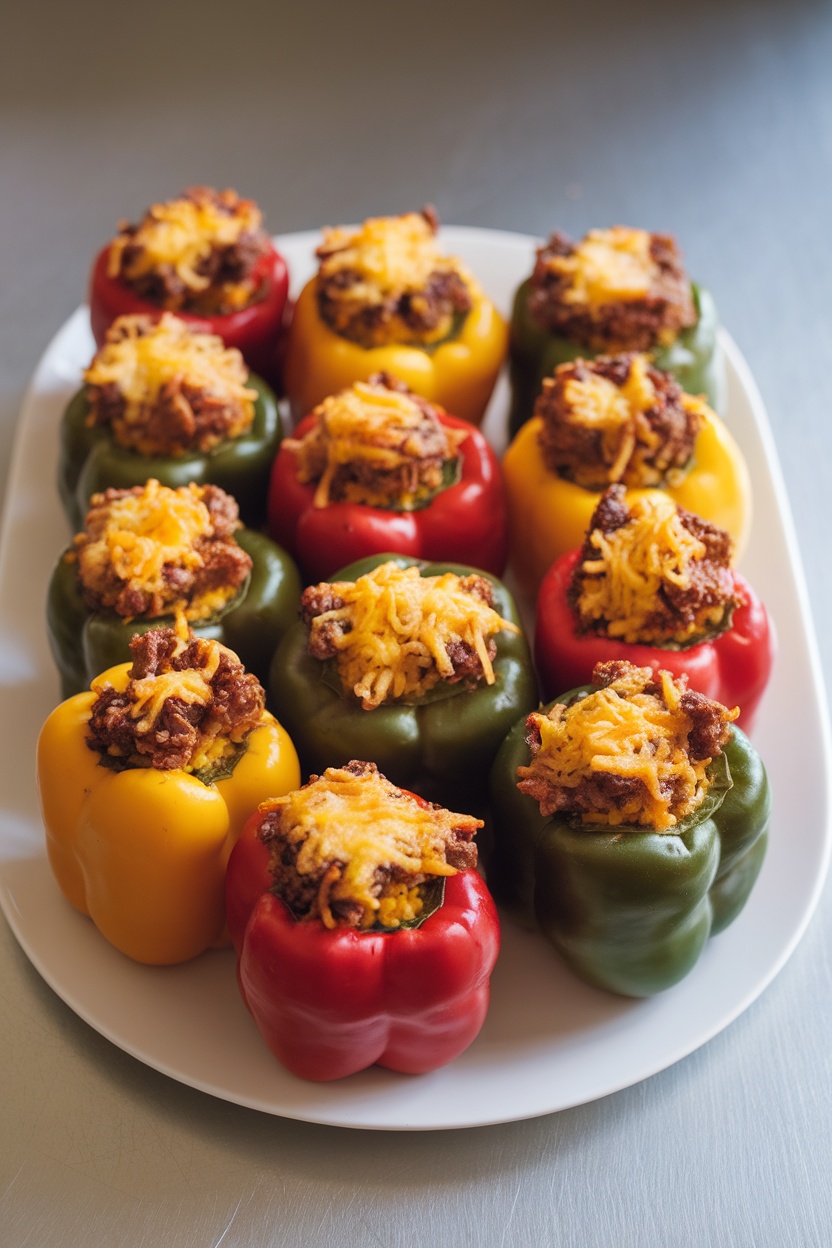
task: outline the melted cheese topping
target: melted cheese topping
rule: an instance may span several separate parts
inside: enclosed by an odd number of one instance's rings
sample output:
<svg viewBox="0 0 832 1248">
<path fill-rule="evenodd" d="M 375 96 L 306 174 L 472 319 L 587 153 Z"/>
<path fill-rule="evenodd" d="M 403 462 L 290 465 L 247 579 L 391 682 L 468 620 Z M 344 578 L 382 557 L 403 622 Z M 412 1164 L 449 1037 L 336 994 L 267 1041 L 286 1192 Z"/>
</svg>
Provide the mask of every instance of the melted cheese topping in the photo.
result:
<svg viewBox="0 0 832 1248">
<path fill-rule="evenodd" d="M 612 483 L 621 479 L 639 442 L 649 456 L 660 444 L 660 439 L 643 415 L 656 403 L 656 392 L 648 373 L 650 360 L 645 354 L 634 354 L 626 381 L 620 386 L 593 371 L 584 379 L 570 377 L 564 388 L 564 399 L 569 408 L 570 421 L 600 433 L 603 457 L 608 464 L 607 479 Z M 592 468 L 593 479 L 597 477 L 597 471 Z"/>
<path fill-rule="evenodd" d="M 107 340 L 94 357 L 83 377 L 88 385 L 105 386 L 114 383 L 128 404 L 124 418 L 128 423 L 146 406 L 156 403 L 163 387 L 174 380 L 241 404 L 246 411 L 249 427 L 253 418 L 253 403 L 258 393 L 244 386 L 249 372 L 240 352 L 234 348 L 226 348 L 219 336 L 193 332 L 184 321 L 166 312 L 155 324 L 142 316 L 125 316 L 118 318 L 107 332 Z"/>
<path fill-rule="evenodd" d="M 323 242 L 317 253 L 321 256 L 319 280 L 326 283 L 328 300 L 343 302 L 343 316 L 334 308 L 333 328 L 338 332 L 345 331 L 356 314 L 356 306 L 372 308 L 394 303 L 406 296 L 418 297 L 435 273 L 455 271 L 472 290 L 473 282 L 458 260 L 441 254 L 437 245 L 434 230 L 421 213 L 408 213 L 400 216 L 369 218 L 354 232 L 342 227 L 325 229 Z M 452 325 L 452 315 L 447 315 L 434 328 L 420 336 L 422 341 L 436 341 L 446 336 Z M 402 341 L 403 327 L 394 316 L 387 329 L 388 341 Z M 331 278 L 343 273 L 348 279 L 341 290 L 332 284 Z M 382 345 L 378 338 L 379 329 L 374 335 L 374 345 Z"/>
<path fill-rule="evenodd" d="M 637 300 L 646 297 L 659 270 L 650 253 L 651 239 L 648 231 L 623 227 L 615 227 L 609 230 L 591 230 L 569 256 L 555 256 L 547 258 L 547 267 L 564 275 L 569 283 L 562 296 L 565 303 L 586 305 L 596 307 L 613 302 Z"/>
<path fill-rule="evenodd" d="M 457 871 L 446 862 L 446 843 L 453 830 L 482 828 L 482 821 L 419 802 L 395 786 L 374 768 L 358 775 L 346 769 L 331 768 L 302 788 L 261 805 L 260 811 L 280 810 L 280 841 L 298 847 L 295 868 L 299 876 L 323 874 L 315 910 L 327 928 L 338 925 L 330 907 L 336 900 L 357 903 L 364 909 L 362 928 L 378 923 L 392 928 L 419 915 L 423 905 L 417 886 L 428 876 L 451 876 Z M 388 878 L 392 868 L 399 878 L 395 883 Z"/>
<path fill-rule="evenodd" d="M 454 666 L 448 647 L 462 641 L 478 656 L 485 682 L 493 685 L 495 677 L 488 649 L 488 637 L 500 631 L 520 632 L 517 626 L 502 617 L 475 594 L 465 591 L 459 576 L 453 573 L 423 578 L 416 567 L 401 569 L 392 560 L 354 582 L 334 582 L 332 590 L 345 606 L 321 614 L 312 621 L 311 631 L 325 630 L 337 652 L 337 665 L 342 684 L 361 700 L 363 708 L 370 711 L 387 700 L 421 697 L 441 681 L 455 678 Z"/>
<path fill-rule="evenodd" d="M 686 590 L 690 585 L 694 565 L 707 554 L 706 546 L 682 524 L 676 504 L 666 495 L 654 495 L 629 501 L 630 521 L 609 533 L 595 529 L 589 537 L 598 557 L 585 559 L 580 568 L 584 576 L 577 606 L 583 622 L 604 620 L 606 636 L 630 643 L 647 643 L 668 639 L 667 628 L 652 631 L 648 622 L 657 609 L 660 591 L 666 583 Z M 672 639 L 682 644 L 723 620 L 725 607 L 717 604 L 697 614 L 696 618 L 673 633 Z"/>
<path fill-rule="evenodd" d="M 318 481 L 313 504 L 322 508 L 330 503 L 333 480 L 348 465 L 361 465 L 384 474 L 410 469 L 408 484 L 392 497 L 381 480 L 375 486 L 371 478 L 343 482 L 338 496 L 346 501 L 381 507 L 396 503 L 404 507 L 411 506 L 442 484 L 442 461 L 453 460 L 467 433 L 443 427 L 437 415 L 428 413 L 410 396 L 381 384 L 357 382 L 352 387 L 326 399 L 315 410 L 316 424 L 301 441 L 287 439 L 284 445 L 297 454 L 299 479 L 303 482 Z M 432 471 L 419 473 L 421 460 L 430 456 Z"/>
<path fill-rule="evenodd" d="M 137 733 L 143 735 L 153 733 L 168 700 L 175 698 L 189 705 L 209 706 L 213 704 L 214 694 L 211 683 L 219 665 L 221 653 L 230 654 L 238 665 L 240 660 L 229 650 L 214 640 L 198 639 L 199 655 L 202 665 L 198 668 L 189 668 L 179 671 L 165 671 L 153 676 L 130 680 L 128 687 L 130 702 L 130 717 L 135 720 Z M 196 772 L 212 767 L 235 752 L 236 748 L 248 733 L 248 729 L 229 737 L 221 733 L 219 720 L 209 719 L 202 724 L 200 745 L 183 771 Z M 194 639 L 181 629 L 172 658 L 177 658 Z"/>
<path fill-rule="evenodd" d="M 639 825 L 666 832 L 701 805 L 710 783 L 706 770 L 711 759 L 691 760 L 687 743 L 692 721 L 679 705 L 686 682 L 675 681 L 668 672 L 630 666 L 628 673 L 571 705 L 555 704 L 547 715 L 535 713 L 528 718 L 540 732 L 541 745 L 529 766 L 517 769 L 520 779 L 541 779 L 555 788 L 576 789 L 592 777 L 622 777 L 640 782 L 632 796 L 621 805 L 582 813 L 584 824 Z M 644 692 L 646 686 L 659 680 L 660 694 Z M 738 709 L 725 713 L 727 721 L 736 718 Z"/>
<path fill-rule="evenodd" d="M 200 620 L 209 618 L 227 604 L 237 591 L 235 587 L 217 587 L 187 603 L 172 589 L 165 573 L 165 568 L 198 569 L 203 565 L 203 557 L 195 548 L 199 539 L 213 535 L 213 525 L 209 511 L 203 501 L 204 487 L 191 484 L 174 490 L 151 478 L 140 493 L 127 492 L 107 505 L 104 525 L 96 527 L 95 538 L 82 534 L 75 538 L 79 575 L 84 586 L 98 595 L 106 607 L 127 586 L 161 598 L 171 611 L 182 609 L 186 620 Z M 113 574 L 120 583 L 113 587 Z M 93 496 L 93 506 L 102 496 Z"/>
<path fill-rule="evenodd" d="M 211 279 L 197 270 L 214 249 L 234 246 L 243 234 L 257 232 L 262 227 L 262 214 L 254 201 L 241 199 L 232 190 L 219 194 L 195 190 L 191 195 L 152 205 L 135 231 L 117 237 L 111 245 L 108 263 L 108 276 L 114 278 L 122 274 L 128 280 L 134 280 L 161 269 L 171 269 L 191 292 L 202 292 L 211 285 Z M 251 281 L 236 283 L 224 283 L 222 287 L 225 302 L 237 307 L 245 306 L 251 298 Z M 129 258 L 124 260 L 125 247 L 131 247 Z"/>
</svg>

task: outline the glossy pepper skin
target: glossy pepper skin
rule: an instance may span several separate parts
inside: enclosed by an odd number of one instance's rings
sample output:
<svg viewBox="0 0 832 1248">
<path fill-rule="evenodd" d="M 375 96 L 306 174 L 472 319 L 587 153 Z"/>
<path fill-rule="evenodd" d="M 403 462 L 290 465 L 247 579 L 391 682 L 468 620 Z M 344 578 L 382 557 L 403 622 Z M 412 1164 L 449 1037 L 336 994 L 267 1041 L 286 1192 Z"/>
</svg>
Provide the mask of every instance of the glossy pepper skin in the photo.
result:
<svg viewBox="0 0 832 1248">
<path fill-rule="evenodd" d="M 499 900 L 504 900 L 519 921 L 543 931 L 578 976 L 596 986 L 628 996 L 645 997 L 670 987 L 691 971 L 709 937 L 729 925 L 744 906 L 761 867 L 766 848 L 771 794 L 762 760 L 741 730 L 731 725 L 731 738 L 724 750 L 732 783 L 727 792 L 710 790 L 702 806 L 669 834 L 646 829 L 575 826 L 566 815 L 540 816 L 538 804 L 516 788 L 518 767 L 530 761 L 523 720 L 508 735 L 494 765 L 491 780 L 491 801 L 496 849 L 489 876 Z M 565 702 L 584 690 L 574 690 L 557 700 Z"/>
<path fill-rule="evenodd" d="M 509 363 L 512 398 L 509 421 L 510 436 L 514 436 L 524 423 L 530 419 L 544 378 L 551 375 L 557 365 L 579 358 L 591 359 L 600 354 L 541 327 L 529 311 L 530 278 L 516 292 L 510 325 Z M 653 365 L 675 376 L 684 391 L 694 395 L 704 394 L 708 402 L 720 414 L 725 408 L 726 388 L 724 364 L 717 342 L 718 317 L 714 300 L 706 289 L 693 284 L 692 293 L 698 319 L 694 325 L 680 333 L 673 343 L 651 352 Z"/>
<path fill-rule="evenodd" d="M 296 304 L 288 336 L 284 372 L 285 391 L 296 417 L 306 414 L 326 398 L 360 380 L 366 380 L 378 372 L 386 372 L 407 384 L 410 389 L 476 426 L 481 422 L 506 351 L 507 326 L 488 298 L 476 286 L 471 289 L 473 305 L 455 335 L 431 346 L 396 344 L 367 348 L 334 332 L 319 315 L 316 277 L 303 288 Z"/>
<path fill-rule="evenodd" d="M 578 630 L 576 616 L 567 595 L 581 553 L 578 549 L 558 558 L 544 578 L 538 595 L 535 640 L 535 658 L 544 698 L 552 697 L 559 690 L 589 683 L 596 663 L 612 660 L 626 660 L 637 666 L 669 671 L 676 678 L 686 672 L 691 688 L 730 707 L 741 707 L 740 725 L 749 732 L 770 677 L 775 651 L 774 633 L 765 608 L 754 590 L 738 572 L 732 573 L 741 605 L 734 611 L 730 629 L 713 639 L 682 649 L 665 649 L 655 645 L 631 644 Z"/>
<path fill-rule="evenodd" d="M 296 621 L 300 597 L 300 578 L 293 560 L 270 539 L 252 530 L 238 529 L 234 540 L 252 557 L 252 571 L 244 587 L 223 612 L 202 623 L 194 621 L 191 628 L 197 636 L 221 642 L 239 656 L 246 668 L 265 684 L 276 643 Z M 47 595 L 47 632 L 52 654 L 60 674 L 64 699 L 84 690 L 101 671 L 130 659 L 129 642 L 134 635 L 159 627 L 173 627 L 173 616 L 126 620 L 112 612 L 93 611 L 85 604 L 75 565 L 62 557 L 53 572 Z"/>
<path fill-rule="evenodd" d="M 330 666 L 308 655 L 306 626 L 299 622 L 286 636 L 274 655 L 269 682 L 270 704 L 294 739 L 304 772 L 320 773 L 328 766 L 342 766 L 354 758 L 372 759 L 392 782 L 443 804 L 477 803 L 484 798 L 490 765 L 504 736 L 519 714 L 527 713 L 537 705 L 537 684 L 525 635 L 502 632 L 496 636 L 495 683 L 468 691 L 460 685 L 448 686 L 438 695 L 411 703 L 390 703 L 368 712 L 351 693 L 345 693 Z M 353 581 L 391 558 L 401 567 L 418 566 L 422 575 L 468 574 L 476 569 L 456 565 L 425 563 L 405 557 L 383 553 L 358 562 L 336 573 L 332 579 Z M 489 575 L 494 588 L 494 607 L 504 618 L 520 624 L 517 608 L 504 585 Z"/>
<path fill-rule="evenodd" d="M 99 763 L 99 754 L 88 747 L 85 739 L 90 710 L 100 687 L 107 683 L 118 689 L 126 686 L 130 663 L 107 670 L 93 682 L 91 690 L 64 701 L 48 717 L 38 740 L 37 775 L 49 862 L 66 900 L 91 918 L 104 937 L 123 953 L 142 964 L 165 965 L 186 961 L 223 942 L 225 918 L 224 881 L 229 853 L 253 807 L 270 796 L 285 794 L 300 784 L 297 756 L 288 734 L 268 712 L 249 737 L 247 747 L 229 776 L 208 785 L 184 771 L 140 768 L 117 772 Z"/>
<path fill-rule="evenodd" d="M 155 478 L 167 487 L 176 488 L 192 483 L 218 485 L 236 498 L 243 522 L 256 527 L 264 520 L 270 470 L 281 441 L 282 426 L 274 394 L 264 381 L 252 374 L 246 383 L 258 392 L 252 427 L 240 437 L 227 440 L 208 452 L 194 452 L 176 456 L 147 456 L 119 446 L 105 426 L 89 427 L 86 422 L 88 406 L 85 389 L 80 390 L 69 403 L 61 423 L 58 481 L 60 495 L 73 532 L 81 531 L 92 495 L 107 488 L 130 488 Z"/>
<path fill-rule="evenodd" d="M 488 1008 L 490 975 L 499 951 L 499 921 L 493 901 L 481 877 L 473 869 L 446 878 L 443 904 L 417 928 L 383 932 L 326 927 L 319 921 L 299 922 L 272 892 L 267 850 L 257 835 L 263 816 L 259 811 L 249 819 L 229 860 L 226 889 L 228 925 L 238 957 L 238 981 L 243 999 L 271 1051 L 293 1074 L 315 1081 L 335 1080 L 376 1064 L 407 1074 L 425 1073 L 451 1061 L 468 1047 L 480 1030 Z"/>
<path fill-rule="evenodd" d="M 194 330 L 219 335 L 227 346 L 239 349 L 250 368 L 276 386 L 279 373 L 278 358 L 279 346 L 287 305 L 289 282 L 287 265 L 281 254 L 272 248 L 261 257 L 254 274 L 259 283 L 260 297 L 246 307 L 223 315 L 201 316 L 180 311 L 176 314 Z M 89 296 L 92 332 L 98 347 L 103 344 L 107 329 L 118 316 L 130 314 L 160 315 L 163 309 L 136 294 L 131 288 L 119 279 L 108 276 L 110 243 L 96 257 L 91 274 Z"/>
<path fill-rule="evenodd" d="M 350 502 L 337 502 L 324 507 L 314 507 L 315 484 L 302 484 L 297 477 L 297 453 L 283 445 L 274 461 L 269 492 L 268 525 L 271 536 L 295 555 L 307 582 L 314 583 L 327 578 L 335 569 L 375 553 L 393 551 L 427 561 L 440 559 L 473 565 L 500 577 L 506 565 L 508 539 L 505 497 L 499 463 L 484 436 L 474 426 L 441 412 L 439 418 L 447 428 L 468 430 L 468 436 L 459 448 L 460 480 L 436 493 L 425 506 L 413 511 L 396 511 Z M 295 437 L 301 438 L 315 423 L 312 413 L 296 428 Z"/>
<path fill-rule="evenodd" d="M 601 494 L 562 477 L 546 466 L 538 444 L 542 418 L 534 417 L 521 428 L 503 456 L 503 472 L 508 504 L 511 560 L 519 581 L 529 594 L 536 593 L 546 572 L 557 558 L 582 544 Z M 740 448 L 722 421 L 712 413 L 706 415 L 696 441 L 691 469 L 679 484 L 662 489 L 680 506 L 727 530 L 733 540 L 736 559 L 740 558 L 749 536 L 752 510 L 752 493 L 748 468 Z M 656 491 L 627 490 L 627 500 Z"/>
</svg>

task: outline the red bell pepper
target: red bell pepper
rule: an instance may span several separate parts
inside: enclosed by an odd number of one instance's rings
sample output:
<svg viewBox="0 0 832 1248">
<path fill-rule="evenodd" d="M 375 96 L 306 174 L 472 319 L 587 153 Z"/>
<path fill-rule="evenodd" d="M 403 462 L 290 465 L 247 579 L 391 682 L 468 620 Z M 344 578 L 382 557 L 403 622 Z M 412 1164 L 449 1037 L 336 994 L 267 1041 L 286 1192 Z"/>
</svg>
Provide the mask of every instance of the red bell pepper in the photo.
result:
<svg viewBox="0 0 832 1248">
<path fill-rule="evenodd" d="M 271 247 L 260 259 L 254 271 L 261 297 L 244 308 L 223 315 L 199 316 L 184 312 L 177 312 L 178 317 L 196 330 L 219 335 L 227 346 L 239 349 L 251 370 L 264 377 L 274 386 L 279 372 L 278 341 L 281 337 L 287 301 L 289 282 L 287 265 L 281 254 Z M 160 315 L 162 309 L 140 296 L 121 280 L 108 275 L 110 243 L 97 256 L 92 269 L 89 296 L 92 331 L 97 345 L 101 347 L 107 329 L 116 317 L 126 314 Z"/>
<path fill-rule="evenodd" d="M 733 575 L 740 606 L 734 610 L 731 627 L 715 638 L 683 649 L 663 649 L 655 645 L 633 644 L 578 630 L 576 616 L 568 597 L 572 576 L 582 551 L 574 550 L 557 559 L 542 582 L 537 604 L 535 648 L 536 662 L 545 700 L 553 698 L 565 690 L 591 683 L 595 663 L 622 658 L 638 666 L 651 666 L 656 672 L 664 668 L 675 677 L 687 672 L 690 688 L 731 707 L 738 705 L 742 713 L 738 722 L 748 733 L 774 664 L 775 637 L 764 606 L 747 581 L 734 570 Z"/>
<path fill-rule="evenodd" d="M 449 428 L 468 430 L 468 436 L 459 448 L 460 474 L 458 482 L 439 491 L 423 508 L 412 511 L 393 511 L 360 503 L 336 502 L 323 507 L 314 507 L 315 484 L 298 481 L 296 452 L 282 445 L 273 466 L 268 504 L 268 529 L 270 536 L 294 556 L 308 582 L 322 581 L 343 566 L 377 553 L 391 552 L 431 562 L 461 563 L 501 576 L 507 560 L 507 530 L 505 498 L 500 464 L 482 433 L 473 425 L 441 411 L 438 418 Z M 293 436 L 299 440 L 314 425 L 314 412 L 300 421 Z"/>
<path fill-rule="evenodd" d="M 470 1045 L 482 1027 L 488 1006 L 490 975 L 499 951 L 499 922 L 494 901 L 476 870 L 463 871 L 444 880 L 444 903 L 418 927 L 386 932 L 326 927 L 319 921 L 297 921 L 283 901 L 272 893 L 267 850 L 257 834 L 264 816 L 259 810 L 248 820 L 230 858 L 226 882 L 226 910 L 229 929 L 238 957 L 238 981 L 243 999 L 273 1054 L 294 1074 L 317 1082 L 337 1079 L 377 1064 L 402 1073 L 421 1074 L 450 1062 Z"/>
</svg>

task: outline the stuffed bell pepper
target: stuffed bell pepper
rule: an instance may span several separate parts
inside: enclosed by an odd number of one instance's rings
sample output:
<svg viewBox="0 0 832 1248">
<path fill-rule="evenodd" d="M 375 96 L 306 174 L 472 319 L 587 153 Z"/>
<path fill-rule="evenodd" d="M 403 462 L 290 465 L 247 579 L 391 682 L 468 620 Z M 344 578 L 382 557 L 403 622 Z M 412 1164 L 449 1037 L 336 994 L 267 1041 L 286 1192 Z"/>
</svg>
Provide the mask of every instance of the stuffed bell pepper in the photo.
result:
<svg viewBox="0 0 832 1248">
<path fill-rule="evenodd" d="M 336 569 L 368 555 L 392 551 L 422 559 L 461 562 L 502 575 L 507 557 L 507 519 L 501 472 L 496 457 L 479 429 L 450 415 L 387 374 L 379 374 L 325 399 L 296 429 L 294 437 L 283 441 L 272 471 L 268 511 L 270 535 L 296 557 L 307 581 L 318 581 L 332 574 Z"/>
<path fill-rule="evenodd" d="M 104 937 L 126 955 L 144 964 L 163 965 L 184 962 L 223 940 L 225 922 L 224 881 L 229 853 L 247 817 L 260 801 L 295 789 L 300 782 L 297 754 L 286 732 L 266 710 L 263 688 L 231 651 L 213 641 L 158 628 L 135 637 L 131 643 L 132 661 L 110 669 L 93 680 L 91 689 L 60 704 L 47 719 L 38 741 L 37 776 L 50 865 L 66 899 L 91 918 Z"/>
<path fill-rule="evenodd" d="M 80 530 L 93 495 L 109 487 L 124 488 L 143 484 L 152 477 L 173 488 L 191 483 L 218 485 L 237 499 L 245 522 L 256 526 L 264 518 L 270 468 L 281 439 L 281 423 L 274 394 L 265 383 L 249 372 L 238 350 L 226 348 L 217 336 L 192 331 L 181 319 L 167 313 L 156 321 L 144 316 L 122 316 L 107 330 L 105 342 L 84 374 L 85 386 L 71 401 L 62 419 L 58 487 L 73 530 Z"/>
<path fill-rule="evenodd" d="M 636 351 L 649 352 L 656 367 L 674 375 L 685 392 L 704 395 L 712 407 L 722 411 L 725 390 L 724 367 L 717 340 L 718 317 L 711 294 L 688 280 L 676 242 L 671 236 L 623 227 L 591 231 L 577 244 L 558 231 L 538 250 L 534 271 L 516 293 L 510 329 L 510 369 L 512 396 L 510 431 L 512 435 L 531 417 L 543 380 L 559 365 L 580 357 Z"/>
<path fill-rule="evenodd" d="M 511 557 L 521 585 L 533 594 L 555 558 L 581 545 L 602 492 L 612 484 L 623 483 L 632 496 L 662 489 L 682 507 L 729 531 L 739 559 L 747 539 L 751 518 L 751 481 L 742 452 L 724 425 L 702 399 L 684 393 L 673 377 L 656 369 L 642 352 L 564 363 L 544 382 L 532 419 L 521 428 L 503 457 L 503 471 L 509 509 Z"/>
<path fill-rule="evenodd" d="M 192 484 L 172 489 L 152 479 L 144 485 L 122 490 L 111 489 L 93 496 L 83 531 L 77 534 L 52 574 L 47 599 L 47 631 L 52 652 L 61 675 L 64 697 L 83 691 L 99 672 L 129 659 L 132 636 L 183 619 L 197 635 L 225 643 L 264 684 L 276 643 L 296 620 L 300 594 L 300 578 L 291 557 L 263 534 L 240 527 L 237 502 L 217 486 Z"/>
<path fill-rule="evenodd" d="M 545 699 L 560 691 L 590 682 L 596 662 L 619 659 L 688 677 L 691 688 L 729 706 L 740 705 L 740 725 L 748 732 L 770 676 L 774 654 L 774 638 L 765 608 L 748 582 L 731 567 L 732 543 L 727 532 L 676 505 L 669 496 L 656 492 L 629 499 L 623 485 L 615 485 L 604 492 L 593 516 L 582 548 L 558 558 L 544 578 L 538 598 L 535 643 L 536 663 Z"/>
<path fill-rule="evenodd" d="M 378 372 L 388 372 L 403 381 L 414 391 L 472 424 L 480 424 L 505 354 L 507 333 L 504 321 L 459 261 L 440 252 L 436 239 L 438 221 L 433 210 L 367 220 L 356 230 L 345 228 L 327 229 L 317 253 L 321 267 L 298 297 L 289 334 L 284 373 L 285 389 L 298 419 L 331 395 Z"/>
<path fill-rule="evenodd" d="M 648 996 L 673 985 L 692 969 L 709 937 L 729 925 L 743 907 L 761 867 L 767 842 L 770 796 L 764 765 L 745 735 L 732 722 L 738 713 L 687 688 L 685 679 L 617 660 L 597 665 L 591 686 L 574 690 L 517 724 L 505 741 L 492 771 L 491 802 L 496 849 L 490 880 L 521 922 L 540 928 L 580 977 L 602 988 L 633 997 Z"/>
<path fill-rule="evenodd" d="M 484 797 L 489 767 L 503 738 L 517 717 L 537 705 L 537 683 L 513 601 L 502 583 L 473 569 L 381 555 L 359 562 L 337 574 L 333 582 L 307 587 L 302 596 L 302 621 L 287 633 L 275 655 L 270 676 L 270 704 L 295 740 L 304 770 L 319 772 L 328 766 L 341 766 L 354 757 L 372 758 L 391 779 L 433 800 L 479 803 Z"/>
<path fill-rule="evenodd" d="M 91 277 L 90 302 L 92 328 L 97 345 L 103 345 L 108 327 L 120 316 L 142 314 L 157 317 L 164 311 L 177 313 L 192 329 L 219 336 L 226 346 L 238 349 L 251 369 L 273 383 L 277 381 L 279 345 L 288 296 L 288 270 L 263 227 L 261 211 L 252 200 L 242 199 L 234 192 L 195 186 L 172 200 L 152 205 L 138 224 L 121 224 L 118 235 L 96 256 Z"/>
<path fill-rule="evenodd" d="M 475 1040 L 484 1020 L 489 1000 L 489 978 L 500 947 L 497 910 L 476 867 L 477 851 L 472 838 L 481 821 L 426 802 L 388 782 L 373 763 L 351 761 L 341 768 L 331 768 L 294 793 L 263 802 L 244 829 L 229 862 L 226 893 L 229 930 L 238 954 L 238 980 L 243 998 L 272 1053 L 294 1074 L 313 1080 L 334 1080 L 377 1064 L 409 1075 L 430 1071 L 454 1059 Z"/>
</svg>

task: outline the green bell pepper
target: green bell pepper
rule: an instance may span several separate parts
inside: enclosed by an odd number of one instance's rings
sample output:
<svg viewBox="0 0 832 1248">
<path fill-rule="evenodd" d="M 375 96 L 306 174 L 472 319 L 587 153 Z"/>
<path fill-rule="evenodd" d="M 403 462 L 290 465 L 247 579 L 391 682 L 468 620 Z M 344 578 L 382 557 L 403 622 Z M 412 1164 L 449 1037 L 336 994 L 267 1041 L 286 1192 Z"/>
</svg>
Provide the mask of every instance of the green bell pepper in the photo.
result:
<svg viewBox="0 0 832 1248">
<path fill-rule="evenodd" d="M 329 766 L 340 766 L 354 758 L 374 761 L 390 780 L 431 800 L 475 805 L 485 798 L 489 768 L 504 736 L 517 717 L 537 706 L 537 684 L 526 637 L 504 631 L 496 635 L 495 683 L 467 690 L 461 685 L 444 684 L 420 700 L 383 705 L 371 711 L 364 710 L 351 692 L 345 693 L 332 664 L 315 659 L 307 651 L 307 627 L 301 622 L 288 632 L 274 655 L 269 684 L 270 706 L 296 744 L 304 773 L 319 773 Z M 401 568 L 417 566 L 424 577 L 450 572 L 463 575 L 479 570 L 452 564 L 429 563 L 398 555 L 380 554 L 357 561 L 332 576 L 331 581 L 354 581 L 392 558 Z M 520 626 L 519 613 L 506 587 L 493 576 L 483 572 L 494 588 L 494 608 L 505 618 Z"/>
<path fill-rule="evenodd" d="M 525 721 L 520 720 L 507 737 L 495 761 L 491 777 L 491 807 L 495 848 L 488 874 L 489 885 L 522 924 L 541 929 L 578 976 L 596 986 L 632 997 L 650 996 L 681 980 L 696 963 L 708 938 L 732 923 L 745 903 L 761 867 L 766 848 L 770 808 L 770 791 L 763 762 L 743 732 L 732 724 L 729 743 L 711 765 L 713 779 L 703 804 L 669 833 L 646 829 L 583 825 L 565 815 L 541 816 L 537 802 L 517 789 L 517 768 L 530 762 L 530 751 L 525 741 Z M 575 690 L 556 700 L 567 703 L 584 690 Z"/>
<path fill-rule="evenodd" d="M 510 327 L 510 379 L 512 396 L 509 421 L 510 436 L 514 436 L 531 415 L 544 378 L 551 375 L 558 365 L 579 358 L 594 358 L 598 353 L 543 328 L 530 313 L 528 296 L 531 282 L 531 277 L 519 286 L 515 297 Z M 698 316 L 695 325 L 682 331 L 672 344 L 651 353 L 655 367 L 674 375 L 684 391 L 695 395 L 704 394 L 711 406 L 721 416 L 725 405 L 725 388 L 724 363 L 717 345 L 718 314 L 712 296 L 705 288 L 692 284 L 692 294 Z"/>
<path fill-rule="evenodd" d="M 192 625 L 195 635 L 220 642 L 236 652 L 248 670 L 265 684 L 276 644 L 297 620 L 300 592 L 299 572 L 290 556 L 263 534 L 243 528 L 237 531 L 234 538 L 253 560 L 249 579 L 224 611 L 201 623 Z M 173 627 L 173 616 L 126 620 L 112 612 L 94 612 L 85 604 L 75 564 L 62 556 L 52 575 L 47 596 L 47 632 L 52 653 L 61 676 L 62 695 L 65 699 L 87 689 L 95 676 L 117 664 L 130 661 L 129 639 L 156 627 Z"/>
<path fill-rule="evenodd" d="M 270 471 L 282 437 L 281 421 L 274 394 L 262 379 L 250 373 L 247 384 L 257 391 L 253 424 L 247 433 L 222 443 L 210 451 L 163 457 L 146 456 L 117 445 L 107 427 L 87 425 L 88 404 L 84 387 L 69 402 L 61 424 L 58 481 L 61 498 L 74 533 L 81 530 L 92 494 L 109 488 L 129 488 L 153 478 L 174 489 L 190 483 L 218 485 L 237 499 L 243 521 L 255 527 L 264 520 Z"/>
</svg>

